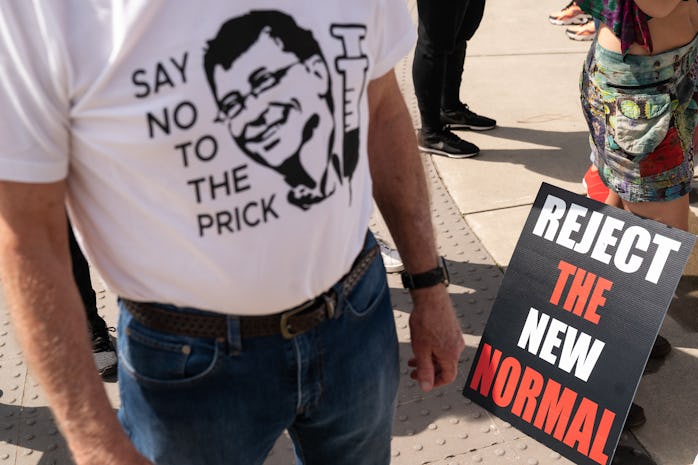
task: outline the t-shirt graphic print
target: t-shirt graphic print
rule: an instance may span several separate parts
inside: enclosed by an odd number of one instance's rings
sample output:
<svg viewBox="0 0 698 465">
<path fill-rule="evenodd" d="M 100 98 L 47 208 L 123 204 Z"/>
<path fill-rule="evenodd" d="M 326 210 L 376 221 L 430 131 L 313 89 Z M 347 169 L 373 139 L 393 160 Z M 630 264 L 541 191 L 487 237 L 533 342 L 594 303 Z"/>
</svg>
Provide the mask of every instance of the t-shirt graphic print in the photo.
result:
<svg viewBox="0 0 698 465">
<path fill-rule="evenodd" d="M 343 137 L 344 154 L 332 153 L 336 134 L 331 77 L 327 62 L 318 43 L 311 32 L 298 26 L 290 16 L 277 11 L 255 11 L 225 21 L 213 39 L 208 42 L 203 61 L 206 75 L 218 112 L 214 121 L 225 125 L 232 139 L 242 152 L 252 160 L 278 173 L 289 187 L 286 196 L 289 203 L 305 210 L 331 196 L 340 184 L 349 183 L 358 163 L 359 143 L 359 102 L 365 87 L 368 59 L 360 47 L 367 29 L 360 25 L 331 25 L 332 36 L 341 41 L 346 55 L 335 58 L 336 71 L 342 76 L 351 78 L 344 81 L 342 108 L 344 118 Z M 346 82 L 361 82 L 361 87 L 347 88 Z"/>
</svg>

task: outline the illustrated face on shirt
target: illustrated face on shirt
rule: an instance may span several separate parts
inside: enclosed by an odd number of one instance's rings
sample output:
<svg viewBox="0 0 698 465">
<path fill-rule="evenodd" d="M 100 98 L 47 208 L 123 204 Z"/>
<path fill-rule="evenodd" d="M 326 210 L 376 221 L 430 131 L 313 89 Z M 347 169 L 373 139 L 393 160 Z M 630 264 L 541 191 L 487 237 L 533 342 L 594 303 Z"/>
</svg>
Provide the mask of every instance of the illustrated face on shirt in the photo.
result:
<svg viewBox="0 0 698 465">
<path fill-rule="evenodd" d="M 335 126 L 330 73 L 320 47 L 311 31 L 299 27 L 291 17 L 281 12 L 272 11 L 253 11 L 245 15 L 231 18 L 222 25 L 214 39 L 210 40 L 204 58 L 204 67 L 218 112 L 215 122 L 224 124 L 239 149 L 252 160 L 279 173 L 290 189 L 286 194 L 288 202 L 305 210 L 331 196 L 341 181 L 339 170 L 340 161 L 334 151 L 334 136 Z"/>
<path fill-rule="evenodd" d="M 281 39 L 270 36 L 265 28 L 254 43 L 236 59 L 227 71 L 221 65 L 215 68 L 213 77 L 217 91 L 217 99 L 231 135 L 240 148 L 254 159 L 273 168 L 279 168 L 286 160 L 302 151 L 304 145 L 313 137 L 328 137 L 317 133 L 320 118 L 328 118 L 329 108 L 324 96 L 328 92 L 327 72 L 320 56 L 313 56 L 301 62 L 294 53 L 283 50 L 284 45 Z M 327 158 L 326 151 L 321 157 Z"/>
</svg>

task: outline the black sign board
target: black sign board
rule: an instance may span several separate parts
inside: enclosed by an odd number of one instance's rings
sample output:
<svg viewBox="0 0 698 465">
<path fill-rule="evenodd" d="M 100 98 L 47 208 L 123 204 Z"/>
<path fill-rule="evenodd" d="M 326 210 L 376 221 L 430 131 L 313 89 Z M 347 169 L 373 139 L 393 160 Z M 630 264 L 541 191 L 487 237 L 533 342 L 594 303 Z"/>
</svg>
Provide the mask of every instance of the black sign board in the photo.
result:
<svg viewBox="0 0 698 465">
<path fill-rule="evenodd" d="M 695 241 L 695 236 L 631 214 L 544 183 L 535 201 L 504 277 L 476 354 L 463 394 L 514 426 L 577 464 L 605 465 L 610 463 L 651 349 Z"/>
</svg>

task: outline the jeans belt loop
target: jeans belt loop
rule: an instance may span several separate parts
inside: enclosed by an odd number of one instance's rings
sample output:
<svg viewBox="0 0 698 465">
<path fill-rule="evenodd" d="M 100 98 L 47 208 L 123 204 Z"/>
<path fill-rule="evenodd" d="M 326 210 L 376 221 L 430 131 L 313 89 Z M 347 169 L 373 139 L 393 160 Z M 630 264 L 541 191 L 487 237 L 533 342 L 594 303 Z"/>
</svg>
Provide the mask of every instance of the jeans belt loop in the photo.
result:
<svg viewBox="0 0 698 465">
<path fill-rule="evenodd" d="M 230 354 L 235 356 L 240 354 L 242 350 L 242 339 L 240 327 L 240 320 L 239 316 L 235 315 L 228 315 L 227 318 L 227 341 L 229 349 Z"/>
</svg>

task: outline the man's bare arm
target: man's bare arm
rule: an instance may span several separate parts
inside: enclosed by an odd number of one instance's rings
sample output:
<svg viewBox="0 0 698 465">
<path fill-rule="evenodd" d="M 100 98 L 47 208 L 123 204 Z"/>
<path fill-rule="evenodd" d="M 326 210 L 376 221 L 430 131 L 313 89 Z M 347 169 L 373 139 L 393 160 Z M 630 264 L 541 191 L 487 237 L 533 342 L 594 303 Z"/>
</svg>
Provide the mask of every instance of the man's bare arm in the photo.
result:
<svg viewBox="0 0 698 465">
<path fill-rule="evenodd" d="M 432 224 L 428 190 L 412 124 L 394 75 L 392 71 L 369 84 L 368 92 L 370 112 L 370 123 L 368 145 L 370 167 L 373 180 L 373 195 L 399 250 L 407 271 L 411 273 L 424 272 L 437 267 L 437 254 Z M 425 391 L 453 381 L 457 373 L 459 355 L 464 347 L 462 335 L 445 286 L 441 284 L 432 287 L 410 291 L 414 305 L 410 318 L 411 339 L 414 357 L 409 364 L 415 368 L 411 376 L 420 382 L 420 387 Z"/>
<path fill-rule="evenodd" d="M 33 184 L 0 182 L 0 274 L 17 336 L 32 371 L 46 393 L 52 410 L 78 465 L 113 464 L 145 465 L 149 463 L 137 453 L 125 435 L 114 413 L 95 368 L 91 352 L 84 309 L 73 278 L 68 244 L 64 202 L 65 187 L 63 182 L 48 184 Z"/>
</svg>

